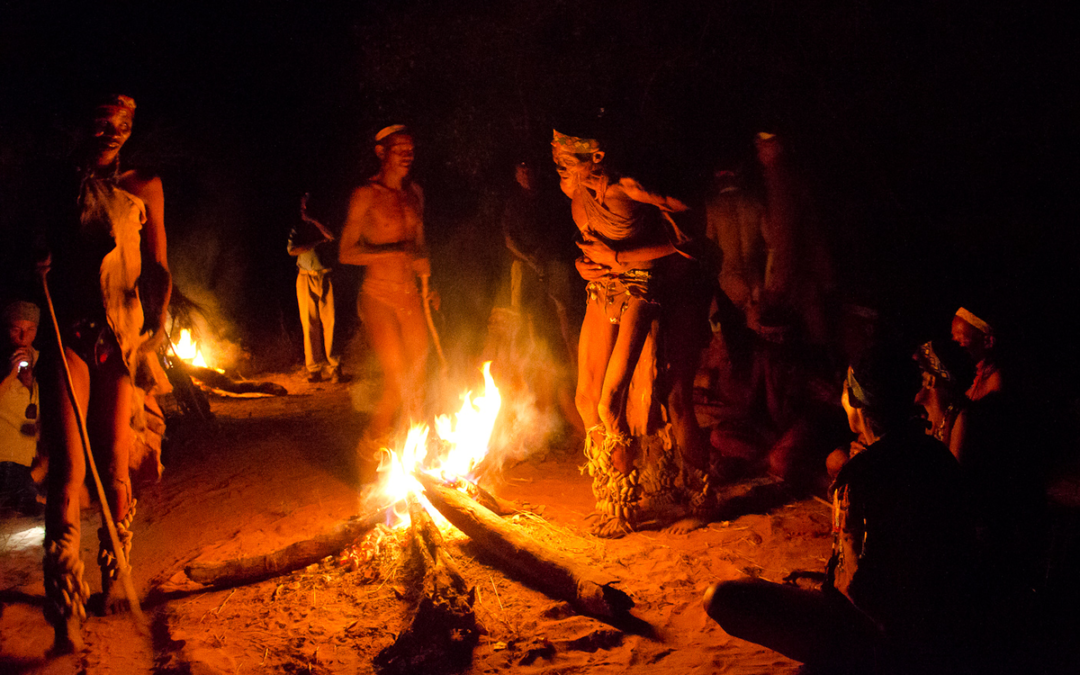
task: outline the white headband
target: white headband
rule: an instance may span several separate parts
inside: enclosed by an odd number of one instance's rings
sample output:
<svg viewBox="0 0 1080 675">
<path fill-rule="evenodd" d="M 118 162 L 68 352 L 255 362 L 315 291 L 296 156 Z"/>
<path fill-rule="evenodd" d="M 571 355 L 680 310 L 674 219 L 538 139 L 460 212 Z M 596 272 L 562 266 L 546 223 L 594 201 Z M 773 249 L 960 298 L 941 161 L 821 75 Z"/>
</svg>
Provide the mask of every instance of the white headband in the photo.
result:
<svg viewBox="0 0 1080 675">
<path fill-rule="evenodd" d="M 968 310 L 962 307 L 957 310 L 956 315 L 971 325 L 985 334 L 990 335 L 993 333 L 992 327 L 985 321 L 976 316 Z"/>
<path fill-rule="evenodd" d="M 375 142 L 378 143 L 392 134 L 402 132 L 406 130 L 406 126 L 402 124 L 396 124 L 385 127 L 375 134 Z"/>
</svg>

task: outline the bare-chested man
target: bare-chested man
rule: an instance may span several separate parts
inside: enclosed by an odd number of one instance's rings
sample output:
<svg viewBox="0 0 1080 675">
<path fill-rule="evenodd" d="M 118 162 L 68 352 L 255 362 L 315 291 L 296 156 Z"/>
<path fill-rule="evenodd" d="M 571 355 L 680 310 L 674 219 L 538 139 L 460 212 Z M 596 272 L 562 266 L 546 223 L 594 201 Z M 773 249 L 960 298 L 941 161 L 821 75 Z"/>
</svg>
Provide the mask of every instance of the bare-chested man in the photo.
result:
<svg viewBox="0 0 1080 675">
<path fill-rule="evenodd" d="M 366 432 L 367 439 L 378 440 L 390 432 L 399 411 L 413 403 L 418 394 L 428 347 L 428 336 L 421 293 L 417 286 L 418 275 L 426 290 L 430 269 L 423 228 L 423 192 L 408 178 L 415 150 L 412 137 L 403 125 L 392 125 L 375 134 L 375 151 L 380 161 L 380 171 L 353 192 L 340 242 L 339 259 L 341 263 L 367 267 L 358 302 L 358 311 L 383 370 L 383 390 Z"/>
<path fill-rule="evenodd" d="M 76 400 L 85 414 L 91 444 L 125 555 L 130 553 L 135 506 L 128 466 L 141 422 L 145 396 L 158 385 L 153 373 L 164 375 L 154 364 L 155 352 L 165 339 L 165 318 L 172 285 L 167 263 L 162 184 L 158 176 L 135 170 L 120 170 L 120 150 L 131 135 L 136 102 L 125 96 L 109 96 L 93 110 L 92 124 L 82 144 L 72 187 L 78 189 L 77 212 L 50 224 L 47 237 L 49 280 Z M 47 346 L 41 377 L 43 437 L 50 449 L 44 562 L 47 616 L 54 627 L 56 652 L 79 649 L 88 588 L 83 580 L 80 553 L 80 490 L 86 478 L 86 464 L 78 424 L 54 341 Z M 102 570 L 102 608 L 107 611 L 122 608 L 127 601 L 116 582 L 119 571 L 109 536 L 104 527 L 99 531 L 100 547 L 98 557 Z M 150 460 L 160 469 L 156 455 Z"/>
<path fill-rule="evenodd" d="M 588 303 L 579 341 L 579 367 L 576 404 L 587 429 L 586 452 L 594 479 L 593 489 L 603 521 L 594 531 L 610 537 L 631 526 L 641 493 L 635 476 L 636 437 L 648 433 L 648 411 L 644 415 L 644 423 L 631 424 L 627 415 L 631 381 L 656 320 L 666 343 L 659 358 L 671 382 L 665 399 L 675 439 L 685 463 L 702 470 L 709 463 L 694 415 L 691 396 L 693 375 L 702 342 L 695 334 L 692 279 L 694 263 L 680 249 L 691 241 L 670 216 L 688 210 L 679 200 L 646 191 L 637 181 L 627 177 L 613 178 L 602 163 L 605 154 L 597 140 L 568 136 L 555 131 L 552 146 L 563 192 L 572 199 L 572 215 L 581 237 L 577 270 L 588 283 Z M 647 399 L 653 395 L 651 377 L 647 377 Z M 672 340 L 687 340 L 675 349 Z"/>
</svg>

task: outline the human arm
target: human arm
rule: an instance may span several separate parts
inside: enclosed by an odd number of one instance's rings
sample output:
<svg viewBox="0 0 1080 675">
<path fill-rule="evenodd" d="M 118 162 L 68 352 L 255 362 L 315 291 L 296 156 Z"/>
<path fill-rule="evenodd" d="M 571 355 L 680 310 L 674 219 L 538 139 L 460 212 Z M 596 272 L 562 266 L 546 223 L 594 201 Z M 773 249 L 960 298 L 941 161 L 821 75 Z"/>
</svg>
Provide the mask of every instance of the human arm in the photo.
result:
<svg viewBox="0 0 1080 675">
<path fill-rule="evenodd" d="M 949 443 L 949 449 L 958 462 L 962 463 L 965 446 L 967 414 L 962 410 L 957 416 L 953 424 L 950 434 Z"/>
<path fill-rule="evenodd" d="M 668 243 L 644 246 L 623 251 L 617 251 L 602 241 L 595 239 L 588 239 L 577 242 L 577 246 L 581 249 L 585 257 L 592 261 L 610 268 L 626 268 L 631 267 L 635 264 L 659 259 L 675 253 L 676 249 L 672 244 Z"/>
<path fill-rule="evenodd" d="M 143 177 L 135 175 L 129 183 L 131 192 L 142 199 L 146 205 L 147 218 L 142 231 L 142 275 L 140 281 L 145 314 L 143 331 L 151 335 L 142 347 L 147 351 L 154 351 L 162 345 L 165 339 L 165 325 L 172 288 L 172 279 L 167 260 L 167 242 L 164 221 L 164 199 L 162 182 L 158 176 Z"/>
<path fill-rule="evenodd" d="M 310 224 L 317 231 L 317 236 L 313 239 L 307 236 L 302 236 L 300 224 L 291 229 L 287 245 L 288 254 L 295 257 L 313 250 L 320 245 L 334 240 L 335 238 L 328 228 L 318 221 L 310 217 L 307 212 L 307 205 L 309 194 L 305 193 L 301 201 L 300 215 L 303 222 Z M 310 229 L 302 234 L 311 235 Z"/>
</svg>

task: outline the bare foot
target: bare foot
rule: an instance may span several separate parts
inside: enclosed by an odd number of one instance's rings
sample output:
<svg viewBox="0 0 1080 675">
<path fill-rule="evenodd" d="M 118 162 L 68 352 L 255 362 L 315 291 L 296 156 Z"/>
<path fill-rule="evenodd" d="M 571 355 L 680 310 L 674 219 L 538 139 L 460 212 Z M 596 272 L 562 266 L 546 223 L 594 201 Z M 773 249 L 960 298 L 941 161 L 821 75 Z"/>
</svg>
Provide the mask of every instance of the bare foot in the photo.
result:
<svg viewBox="0 0 1080 675">
<path fill-rule="evenodd" d="M 704 527 L 709 523 L 701 518 L 692 516 L 681 519 L 669 526 L 663 529 L 664 533 L 682 535 Z"/>
</svg>

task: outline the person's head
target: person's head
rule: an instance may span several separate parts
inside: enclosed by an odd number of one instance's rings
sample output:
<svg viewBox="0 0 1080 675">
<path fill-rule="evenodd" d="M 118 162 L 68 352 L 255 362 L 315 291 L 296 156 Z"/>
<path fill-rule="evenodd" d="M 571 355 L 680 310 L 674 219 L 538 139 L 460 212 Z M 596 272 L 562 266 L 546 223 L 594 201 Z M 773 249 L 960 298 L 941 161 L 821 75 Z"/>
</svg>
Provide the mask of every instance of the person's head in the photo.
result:
<svg viewBox="0 0 1080 675">
<path fill-rule="evenodd" d="M 598 140 L 565 135 L 554 129 L 552 145 L 552 158 L 556 165 L 562 187 L 565 193 L 569 187 L 571 191 L 578 185 L 585 182 L 592 176 L 598 174 L 602 171 L 601 164 L 605 155 Z"/>
<path fill-rule="evenodd" d="M 948 340 L 937 340 L 923 344 L 912 356 L 922 372 L 922 386 L 915 398 L 915 403 L 928 409 L 933 406 L 943 409 L 960 401 L 974 379 L 974 365 L 969 355 L 955 342 Z"/>
<path fill-rule="evenodd" d="M 15 301 L 6 306 L 3 313 L 3 322 L 8 341 L 13 348 L 30 347 L 35 339 L 40 319 L 40 310 L 35 304 L 23 301 Z"/>
<path fill-rule="evenodd" d="M 992 351 L 994 347 L 994 331 L 990 324 L 961 306 L 952 319 L 951 330 L 952 339 L 962 348 L 977 362 L 983 361 Z"/>
<path fill-rule="evenodd" d="M 120 150 L 127 141 L 131 134 L 136 105 L 132 98 L 121 95 L 110 94 L 104 97 L 93 110 L 91 119 L 89 151 L 96 166 L 101 167 L 107 166 L 115 162 Z"/>
<path fill-rule="evenodd" d="M 869 348 L 858 361 L 849 367 L 841 402 L 847 414 L 851 430 L 862 435 L 866 430 L 878 436 L 903 425 L 912 415 L 915 395 L 921 385 L 918 369 L 908 353 L 894 345 L 878 344 Z"/>
<path fill-rule="evenodd" d="M 408 174 L 414 159 L 414 144 L 412 136 L 404 125 L 399 124 L 385 127 L 375 135 L 375 151 L 380 161 L 382 173 L 395 173 L 403 175 Z"/>
</svg>

